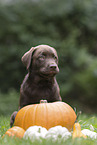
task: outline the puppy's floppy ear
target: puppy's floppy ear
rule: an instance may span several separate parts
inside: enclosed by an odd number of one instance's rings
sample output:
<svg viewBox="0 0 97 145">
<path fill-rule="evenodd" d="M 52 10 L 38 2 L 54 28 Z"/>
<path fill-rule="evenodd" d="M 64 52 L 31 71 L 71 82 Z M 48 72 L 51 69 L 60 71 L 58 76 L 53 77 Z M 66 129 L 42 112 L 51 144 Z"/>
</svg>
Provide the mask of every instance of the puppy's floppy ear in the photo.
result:
<svg viewBox="0 0 97 145">
<path fill-rule="evenodd" d="M 36 47 L 33 47 L 23 55 L 22 59 L 21 59 L 23 63 L 26 67 L 28 69 L 29 69 L 31 62 L 32 53 L 34 52 L 35 48 Z"/>
</svg>

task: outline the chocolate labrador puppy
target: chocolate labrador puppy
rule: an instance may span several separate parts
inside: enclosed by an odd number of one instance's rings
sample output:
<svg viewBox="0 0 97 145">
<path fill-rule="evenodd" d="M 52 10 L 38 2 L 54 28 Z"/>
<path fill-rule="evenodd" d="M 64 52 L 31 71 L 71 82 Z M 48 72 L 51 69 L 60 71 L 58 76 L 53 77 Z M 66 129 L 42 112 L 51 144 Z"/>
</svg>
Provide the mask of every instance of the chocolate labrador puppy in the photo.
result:
<svg viewBox="0 0 97 145">
<path fill-rule="evenodd" d="M 60 97 L 59 87 L 56 80 L 55 75 L 59 72 L 58 63 L 58 58 L 56 50 L 54 48 L 47 45 L 38 45 L 40 46 L 33 47 L 27 52 L 23 55 L 22 60 L 23 63 L 26 67 L 28 71 L 28 73 L 25 77 L 22 84 L 21 85 L 20 92 L 19 109 L 20 109 L 25 106 L 31 104 L 35 104 L 40 102 L 40 100 L 46 100 L 49 102 L 61 101 L 61 95 Z M 11 117 L 10 124 L 12 126 L 14 122 L 15 117 L 17 113 L 18 112 L 14 112 Z"/>
</svg>

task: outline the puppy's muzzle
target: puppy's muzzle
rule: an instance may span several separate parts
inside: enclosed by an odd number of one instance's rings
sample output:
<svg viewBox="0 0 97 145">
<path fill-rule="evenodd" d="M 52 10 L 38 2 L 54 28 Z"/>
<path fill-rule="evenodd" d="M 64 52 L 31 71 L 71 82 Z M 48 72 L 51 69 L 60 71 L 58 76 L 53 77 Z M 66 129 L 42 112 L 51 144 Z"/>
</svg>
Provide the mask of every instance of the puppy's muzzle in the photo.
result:
<svg viewBox="0 0 97 145">
<path fill-rule="evenodd" d="M 53 64 L 50 64 L 49 68 L 51 68 L 49 69 L 55 71 L 57 69 L 57 65 Z"/>
<path fill-rule="evenodd" d="M 49 71 L 56 74 L 57 73 L 59 72 L 59 68 L 58 68 L 57 64 L 53 63 L 55 64 L 50 64 L 49 67 Z"/>
</svg>

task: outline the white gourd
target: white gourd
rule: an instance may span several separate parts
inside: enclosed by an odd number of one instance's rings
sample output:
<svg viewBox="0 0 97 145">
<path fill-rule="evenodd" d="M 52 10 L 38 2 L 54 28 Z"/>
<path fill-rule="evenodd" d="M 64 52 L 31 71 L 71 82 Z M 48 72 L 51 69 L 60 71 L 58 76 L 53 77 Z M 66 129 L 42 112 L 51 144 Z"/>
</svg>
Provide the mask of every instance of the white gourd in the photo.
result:
<svg viewBox="0 0 97 145">
<path fill-rule="evenodd" d="M 28 128 L 25 133 L 23 138 L 27 140 L 28 139 L 29 139 L 33 142 L 37 140 L 41 142 L 42 142 L 42 139 L 45 138 L 46 132 L 47 134 L 47 129 L 43 127 L 39 126 L 32 126 Z"/>
<path fill-rule="evenodd" d="M 81 132 L 85 135 L 93 139 L 97 139 L 97 133 L 93 131 L 91 131 L 88 129 L 83 129 Z"/>
<path fill-rule="evenodd" d="M 71 134 L 68 130 L 67 128 L 60 126 L 57 126 L 53 127 L 49 129 L 47 134 L 46 134 L 45 138 L 47 141 L 51 140 L 53 142 L 61 142 L 63 139 L 65 141 L 67 139 L 71 136 Z"/>
</svg>

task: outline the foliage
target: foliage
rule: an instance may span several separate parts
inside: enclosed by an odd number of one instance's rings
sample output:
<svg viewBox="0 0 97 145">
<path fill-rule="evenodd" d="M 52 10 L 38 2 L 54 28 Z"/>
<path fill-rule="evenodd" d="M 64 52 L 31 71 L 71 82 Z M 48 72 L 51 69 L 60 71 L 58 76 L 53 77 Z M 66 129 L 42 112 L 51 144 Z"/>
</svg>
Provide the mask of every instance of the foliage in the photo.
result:
<svg viewBox="0 0 97 145">
<path fill-rule="evenodd" d="M 0 93 L 0 115 L 2 116 L 3 115 L 7 116 L 12 115 L 10 114 L 14 112 L 12 111 L 18 110 L 18 107 L 19 103 L 18 105 L 19 99 L 19 93 L 18 93 L 14 90 L 11 89 L 8 94 L 4 94 Z"/>
<path fill-rule="evenodd" d="M 26 71 L 21 62 L 21 57 L 30 47 L 35 46 L 39 44 L 47 44 L 52 46 L 56 48 L 58 52 L 59 58 L 59 62 L 60 72 L 57 78 L 60 86 L 61 94 L 63 101 L 71 102 L 69 100 L 77 100 L 92 107 L 95 110 L 97 99 L 96 95 L 97 93 L 97 43 L 97 0 L 86 0 L 88 1 L 80 0 L 62 0 L 60 1 L 56 0 L 50 1 L 52 0 L 28 0 L 30 1 L 17 0 L 6 2 L 2 0 L 0 2 L 0 55 L 0 69 L 1 67 L 0 76 L 0 90 L 3 92 L 7 92 L 10 88 L 14 88 L 18 90 L 26 72 Z M 88 98 L 88 103 L 86 102 Z"/>
</svg>

